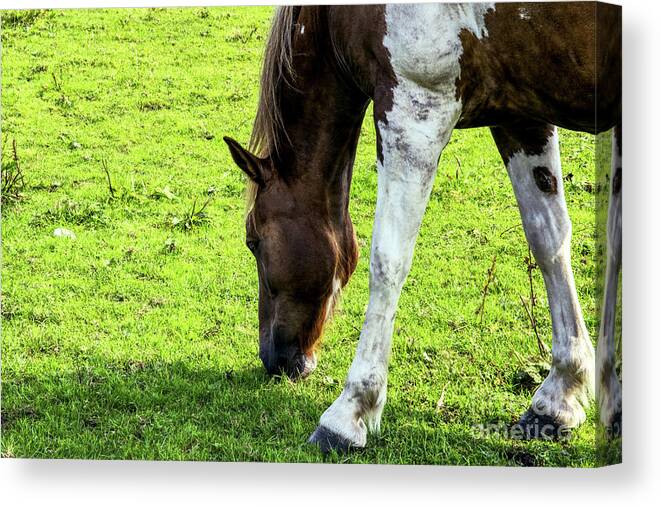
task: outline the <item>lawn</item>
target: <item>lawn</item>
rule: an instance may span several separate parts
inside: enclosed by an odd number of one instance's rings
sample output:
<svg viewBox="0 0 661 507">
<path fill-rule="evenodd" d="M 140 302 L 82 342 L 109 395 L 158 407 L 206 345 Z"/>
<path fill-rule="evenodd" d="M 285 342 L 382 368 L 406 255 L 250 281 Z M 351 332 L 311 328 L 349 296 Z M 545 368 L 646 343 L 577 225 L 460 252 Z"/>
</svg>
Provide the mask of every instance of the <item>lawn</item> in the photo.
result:
<svg viewBox="0 0 661 507">
<path fill-rule="evenodd" d="M 366 117 L 356 160 L 350 207 L 361 249 L 360 263 L 322 340 L 318 370 L 301 383 L 266 376 L 257 355 L 257 274 L 251 254 L 244 245 L 244 176 L 232 162 L 221 136 L 248 141 L 257 100 L 261 56 L 272 10 L 267 7 L 223 8 L 27 11 L 2 13 L 2 165 L 8 170 L 22 169 L 24 184 L 2 202 L 2 457 L 305 462 L 324 461 L 318 449 L 305 443 L 323 411 L 338 395 L 352 359 L 367 302 L 369 252 L 376 193 L 375 138 L 370 112 Z M 487 129 L 455 131 L 441 162 L 396 321 L 386 406 L 380 435 L 369 439 L 367 449 L 345 456 L 330 455 L 330 462 L 489 465 L 594 466 L 595 458 L 594 407 L 588 411 L 589 421 L 566 442 L 519 442 L 500 434 L 480 435 L 474 426 L 489 424 L 505 427 L 525 411 L 546 367 L 521 298 L 529 304 L 528 249 L 506 172 Z M 563 131 L 560 137 L 568 205 L 574 225 L 572 252 L 578 290 L 590 333 L 595 337 L 594 136 Z M 550 346 L 551 326 L 541 272 L 532 269 L 539 336 Z M 495 272 L 482 306 L 484 285 L 495 258 Z M 53 235 L 58 227 L 73 232 L 76 238 Z"/>
</svg>

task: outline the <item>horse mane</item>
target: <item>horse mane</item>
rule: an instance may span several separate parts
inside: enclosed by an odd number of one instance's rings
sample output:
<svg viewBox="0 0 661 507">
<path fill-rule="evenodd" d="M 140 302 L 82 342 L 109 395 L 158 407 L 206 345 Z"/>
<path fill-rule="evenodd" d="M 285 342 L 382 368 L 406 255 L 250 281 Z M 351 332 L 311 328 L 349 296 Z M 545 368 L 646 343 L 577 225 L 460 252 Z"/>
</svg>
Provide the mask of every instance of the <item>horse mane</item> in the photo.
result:
<svg viewBox="0 0 661 507">
<path fill-rule="evenodd" d="M 265 49 L 261 73 L 259 99 L 258 106 L 248 149 L 261 158 L 266 158 L 279 149 L 283 137 L 289 141 L 285 130 L 281 102 L 282 93 L 286 86 L 291 86 L 294 78 L 294 72 L 292 62 L 292 41 L 293 29 L 301 7 L 287 5 L 277 7 L 272 19 L 270 31 Z M 250 212 L 254 203 L 258 188 L 255 182 L 249 180 L 246 189 L 246 213 Z"/>
<path fill-rule="evenodd" d="M 299 14 L 301 7 L 293 6 L 278 6 L 272 20 L 271 27 L 265 50 L 261 75 L 259 101 L 249 145 L 249 149 L 258 156 L 267 157 L 278 150 L 283 140 L 288 140 L 284 125 L 281 98 L 284 88 L 293 86 L 293 80 L 295 76 L 292 64 L 292 51 L 293 29 Z"/>
<path fill-rule="evenodd" d="M 296 73 L 293 64 L 293 39 L 294 31 L 302 8 L 310 9 L 306 29 L 313 34 L 313 43 L 318 47 L 320 46 L 319 29 L 324 23 L 324 8 L 309 6 L 296 6 L 286 5 L 277 7 L 273 16 L 264 54 L 260 80 L 259 100 L 248 149 L 260 158 L 269 158 L 277 154 L 284 143 L 291 143 L 284 124 L 282 97 L 285 91 L 295 89 Z M 246 213 L 252 208 L 257 192 L 257 185 L 250 180 L 246 190 Z M 333 60 L 339 63 L 342 69 L 347 69 L 335 41 L 331 36 L 328 42 Z"/>
</svg>

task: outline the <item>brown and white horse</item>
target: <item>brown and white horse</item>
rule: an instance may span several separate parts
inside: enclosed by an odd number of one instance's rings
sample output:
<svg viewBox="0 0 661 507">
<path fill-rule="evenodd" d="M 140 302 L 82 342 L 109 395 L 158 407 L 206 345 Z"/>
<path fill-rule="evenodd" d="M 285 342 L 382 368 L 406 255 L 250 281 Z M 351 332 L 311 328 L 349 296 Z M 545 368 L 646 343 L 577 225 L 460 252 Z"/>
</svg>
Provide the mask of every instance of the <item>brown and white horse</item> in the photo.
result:
<svg viewBox="0 0 661 507">
<path fill-rule="evenodd" d="M 361 126 L 368 103 L 372 99 L 377 140 L 378 193 L 370 257 L 370 298 L 357 350 L 341 394 L 325 412 L 310 439 L 324 450 L 366 446 L 368 430 L 378 430 L 386 396 L 388 362 L 398 298 L 410 268 L 415 244 L 441 154 L 454 128 L 490 127 L 511 179 L 528 242 L 544 276 L 552 320 L 552 368 L 520 421 L 529 437 L 578 426 L 586 418 L 584 407 L 594 392 L 595 353 L 583 319 L 570 264 L 571 227 L 564 196 L 556 126 L 593 133 L 615 128 L 613 179 L 621 182 L 621 8 L 592 2 L 553 3 L 390 4 L 386 5 L 278 7 L 265 53 L 258 110 L 249 151 L 225 137 L 235 163 L 250 177 L 252 200 L 246 223 L 247 245 L 256 258 L 259 277 L 259 322 L 260 356 L 269 373 L 284 371 L 291 377 L 306 377 L 316 366 L 314 348 L 336 297 L 356 267 L 358 250 L 348 208 L 352 169 Z M 612 343 L 613 308 L 621 255 L 620 183 L 613 184 L 609 231 L 610 247 L 607 294 L 600 341 Z M 609 424 L 620 410 L 617 378 L 606 354 L 602 361 L 604 393 L 602 417 Z"/>
</svg>

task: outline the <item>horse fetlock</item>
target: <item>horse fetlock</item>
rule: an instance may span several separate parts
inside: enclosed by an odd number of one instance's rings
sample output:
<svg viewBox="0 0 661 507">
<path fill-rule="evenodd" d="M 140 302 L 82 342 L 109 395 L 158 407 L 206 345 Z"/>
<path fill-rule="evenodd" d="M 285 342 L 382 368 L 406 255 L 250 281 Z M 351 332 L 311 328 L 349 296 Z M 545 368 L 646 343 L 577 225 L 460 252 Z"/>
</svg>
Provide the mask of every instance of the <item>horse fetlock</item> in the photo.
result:
<svg viewBox="0 0 661 507">
<path fill-rule="evenodd" d="M 330 447 L 335 448 L 332 438 L 328 438 L 326 434 L 332 434 L 345 448 L 348 442 L 350 447 L 359 448 L 366 446 L 368 433 L 379 433 L 381 417 L 386 399 L 386 380 L 379 375 L 371 375 L 359 381 L 348 381 L 342 393 L 321 416 L 319 426 L 310 439 L 311 442 L 316 443 L 324 450 L 324 445 L 330 440 Z M 319 442 L 319 438 L 325 438 L 325 442 Z M 344 451 L 343 447 L 335 450 Z"/>
<path fill-rule="evenodd" d="M 571 388 L 582 387 L 591 397 L 594 390 L 595 368 L 595 354 L 594 349 L 589 339 L 581 340 L 580 346 L 574 347 L 571 351 L 561 354 L 555 354 L 553 358 L 551 371 L 548 377 L 554 377 L 566 384 Z"/>
<path fill-rule="evenodd" d="M 317 443 L 324 449 L 322 443 L 318 441 L 319 433 L 323 434 L 328 433 L 333 435 L 342 442 L 351 447 L 360 448 L 366 446 L 367 436 L 367 427 L 361 416 L 358 415 L 354 405 L 343 393 L 321 416 L 318 428 L 317 428 L 309 440 L 313 443 Z M 331 442 L 331 447 L 339 451 L 345 451 L 346 449 L 337 447 Z M 341 447 L 348 447 L 344 445 Z"/>
<path fill-rule="evenodd" d="M 530 410 L 532 414 L 551 420 L 557 425 L 569 428 L 577 427 L 585 421 L 586 417 L 584 407 L 589 401 L 592 389 L 588 382 L 585 382 L 574 376 L 563 375 L 560 371 L 553 368 L 533 397 Z"/>
<path fill-rule="evenodd" d="M 386 390 L 384 389 L 382 393 L 371 407 L 367 408 L 363 416 L 363 418 L 366 423 L 369 434 L 376 434 L 380 433 L 381 423 L 381 419 L 386 400 Z"/>
<path fill-rule="evenodd" d="M 622 408 L 622 390 L 620 382 L 616 374 L 614 369 L 610 369 L 601 377 L 598 391 L 598 396 L 599 414 L 600 420 L 604 426 L 608 429 L 612 428 L 614 424 L 620 424 Z"/>
</svg>

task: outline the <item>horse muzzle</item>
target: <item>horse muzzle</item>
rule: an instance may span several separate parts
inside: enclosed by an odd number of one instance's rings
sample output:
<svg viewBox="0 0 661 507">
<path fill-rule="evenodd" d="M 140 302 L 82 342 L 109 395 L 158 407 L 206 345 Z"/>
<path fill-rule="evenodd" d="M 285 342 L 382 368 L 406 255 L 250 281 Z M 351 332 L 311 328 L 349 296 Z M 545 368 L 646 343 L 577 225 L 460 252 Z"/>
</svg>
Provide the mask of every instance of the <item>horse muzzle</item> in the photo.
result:
<svg viewBox="0 0 661 507">
<path fill-rule="evenodd" d="M 314 353 L 306 354 L 302 352 L 296 346 L 290 346 L 276 350 L 272 350 L 265 353 L 260 353 L 260 357 L 268 374 L 273 375 L 285 374 L 292 380 L 302 379 L 308 376 L 316 367 L 316 357 Z"/>
</svg>

